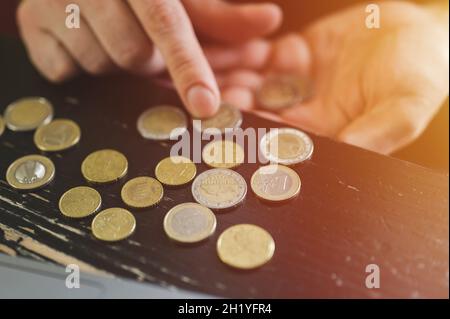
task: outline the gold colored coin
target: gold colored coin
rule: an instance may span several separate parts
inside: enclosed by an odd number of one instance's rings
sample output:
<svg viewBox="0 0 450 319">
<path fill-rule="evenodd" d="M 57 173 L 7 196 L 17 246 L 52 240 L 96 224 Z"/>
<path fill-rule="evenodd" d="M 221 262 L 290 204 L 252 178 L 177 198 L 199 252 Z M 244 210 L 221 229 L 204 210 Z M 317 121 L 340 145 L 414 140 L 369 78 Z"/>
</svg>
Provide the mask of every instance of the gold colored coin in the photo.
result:
<svg viewBox="0 0 450 319">
<path fill-rule="evenodd" d="M 5 121 L 8 128 L 13 131 L 31 131 L 42 125 L 49 123 L 53 117 L 53 106 L 47 99 L 40 97 L 32 97 L 28 98 L 23 98 L 12 103 L 6 108 L 4 116 L 5 116 Z"/>
<path fill-rule="evenodd" d="M 95 189 L 88 187 L 84 186 L 80 186 L 71 189 L 65 192 L 61 197 L 59 201 L 59 208 L 62 214 L 67 217 L 74 218 L 83 218 L 88 216 L 96 212 L 100 209 L 102 201 L 99 193 Z"/>
<path fill-rule="evenodd" d="M 160 202 L 163 197 L 163 187 L 159 181 L 153 178 L 149 177 L 137 177 L 127 182 L 123 187 L 121 191 L 121 196 L 124 203 L 131 207 L 136 208 L 146 208 L 155 205 Z"/>
<path fill-rule="evenodd" d="M 55 167 L 52 161 L 46 157 L 39 155 L 29 155 L 18 159 L 11 164 L 8 169 L 6 175 L 6 179 L 9 185 L 16 189 L 25 190 L 37 189 L 50 183 L 53 179 L 55 175 Z"/>
<path fill-rule="evenodd" d="M 5 124 L 3 119 L 1 115 L 0 118 L 0 136 L 2 135 L 5 129 Z"/>
<path fill-rule="evenodd" d="M 208 132 L 212 134 L 224 134 L 228 130 L 232 130 L 240 127 L 242 123 L 243 119 L 241 111 L 232 105 L 228 103 L 223 102 L 220 107 L 216 114 L 211 118 L 194 121 L 193 125 L 196 130 L 202 132 Z"/>
<path fill-rule="evenodd" d="M 81 131 L 78 125 L 74 121 L 66 119 L 56 119 L 48 124 L 40 126 L 36 131 L 34 135 L 34 143 L 40 150 L 52 152 L 65 150 L 75 145 L 79 142 L 81 135 Z"/>
<path fill-rule="evenodd" d="M 164 219 L 164 229 L 168 237 L 176 241 L 184 243 L 193 243 L 201 241 L 207 238 L 213 234 L 216 228 L 216 218 L 213 212 L 208 208 L 196 203 L 184 203 L 176 206 L 169 210 Z"/>
<path fill-rule="evenodd" d="M 184 112 L 180 109 L 174 106 L 168 105 L 162 105 L 153 107 L 144 112 L 138 119 L 137 128 L 140 134 L 146 139 L 159 140 L 169 140 L 172 134 L 180 134 L 187 130 L 187 118 Z"/>
<path fill-rule="evenodd" d="M 100 212 L 93 220 L 91 226 L 93 235 L 98 239 L 111 242 L 118 241 L 122 240 L 130 236 L 134 231 L 136 227 L 136 221 L 134 217 L 128 210 L 121 208 L 110 208 Z"/>
<path fill-rule="evenodd" d="M 125 156 L 121 153 L 117 151 L 109 149 L 105 149 L 94 152 L 87 156 L 82 163 L 81 170 L 84 177 L 87 181 L 94 183 L 107 183 L 116 181 L 126 175 L 128 168 L 128 162 Z"/>
<path fill-rule="evenodd" d="M 188 183 L 193 180 L 196 175 L 197 170 L 195 164 L 189 159 L 185 157 L 179 156 L 171 156 L 173 157 L 168 157 L 160 161 L 157 165 L 155 169 L 155 176 L 162 184 L 170 186 L 180 186 Z"/>
<path fill-rule="evenodd" d="M 217 249 L 218 255 L 221 261 L 230 266 L 241 269 L 251 269 L 259 267 L 268 262 L 273 256 L 275 249 L 275 243 L 271 235 L 265 230 L 259 226 L 248 224 L 239 224 L 226 229 L 220 236 L 217 242 Z"/>
<path fill-rule="evenodd" d="M 260 106 L 268 110 L 274 111 L 277 110 L 295 105 L 300 99 L 299 93 L 295 82 L 291 78 L 279 76 L 273 76 L 266 79 L 266 80 L 257 94 L 257 98 Z"/>
<path fill-rule="evenodd" d="M 232 168 L 241 165 L 244 161 L 245 158 L 244 151 L 241 146 L 231 141 L 225 140 L 220 140 L 211 142 L 206 145 L 203 150 L 202 155 L 203 160 L 208 166 L 216 168 Z"/>
<path fill-rule="evenodd" d="M 280 109 L 290 107 L 308 100 L 313 94 L 313 89 L 311 80 L 305 77 L 301 77 L 297 75 L 289 74 L 271 74 L 264 82 L 257 94 L 257 99 L 260 106 L 270 111 L 276 111 Z"/>
<path fill-rule="evenodd" d="M 268 165 L 259 168 L 253 175 L 251 179 L 251 188 L 257 196 L 265 200 L 276 202 L 288 200 L 298 195 L 301 187 L 301 182 L 300 178 L 296 172 L 290 168 L 282 165 Z"/>
</svg>

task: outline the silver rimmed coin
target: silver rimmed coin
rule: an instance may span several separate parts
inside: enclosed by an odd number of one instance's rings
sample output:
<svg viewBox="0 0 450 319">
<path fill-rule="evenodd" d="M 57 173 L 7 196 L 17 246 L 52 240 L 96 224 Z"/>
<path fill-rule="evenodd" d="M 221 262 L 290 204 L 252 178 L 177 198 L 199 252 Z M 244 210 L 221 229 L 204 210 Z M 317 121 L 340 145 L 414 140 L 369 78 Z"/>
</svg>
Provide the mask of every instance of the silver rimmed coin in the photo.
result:
<svg viewBox="0 0 450 319">
<path fill-rule="evenodd" d="M 197 176 L 192 185 L 192 193 L 196 202 L 212 209 L 226 209 L 239 205 L 244 199 L 247 192 L 247 187 L 245 179 L 238 173 L 229 169 L 220 169 L 211 169 L 204 172 Z"/>
<path fill-rule="evenodd" d="M 159 106 L 152 107 L 140 115 L 137 122 L 137 128 L 140 134 L 146 139 L 159 140 L 169 140 L 172 134 L 179 135 L 185 132 L 187 128 L 187 118 L 185 113 L 177 107 L 169 105 L 161 105 Z"/>
<path fill-rule="evenodd" d="M 40 97 L 29 97 L 20 99 L 10 104 L 6 109 L 4 114 L 6 125 L 11 131 L 30 131 L 35 129 L 42 125 L 49 123 L 53 118 L 53 106 L 47 99 Z"/>
<path fill-rule="evenodd" d="M 261 167 L 252 175 L 251 182 L 251 187 L 253 191 L 259 198 L 270 201 L 275 202 L 285 201 L 291 199 L 299 194 L 301 186 L 301 182 L 300 178 L 296 172 L 290 168 L 282 165 L 269 165 Z"/>
<path fill-rule="evenodd" d="M 193 126 L 197 131 L 202 132 L 206 132 L 210 134 L 224 134 L 228 130 L 232 130 L 240 127 L 242 123 L 243 119 L 242 114 L 240 110 L 228 103 L 223 102 L 220 107 L 217 113 L 213 117 L 206 119 L 197 119 L 193 122 Z"/>
<path fill-rule="evenodd" d="M 16 189 L 23 190 L 30 190 L 39 188 L 45 186 L 53 180 L 55 173 L 55 167 L 53 163 L 49 158 L 39 155 L 29 155 L 18 159 L 11 164 L 8 169 L 6 175 L 6 179 L 9 185 Z"/>
<path fill-rule="evenodd" d="M 1 115 L 0 118 L 0 136 L 2 135 L 5 129 L 5 124 L 3 119 Z"/>
<path fill-rule="evenodd" d="M 305 161 L 311 157 L 314 149 L 313 143 L 310 137 L 305 133 L 299 130 L 291 128 L 281 128 L 277 129 L 272 129 L 262 137 L 260 144 L 260 152 L 272 163 L 288 165 L 293 165 Z"/>
<path fill-rule="evenodd" d="M 193 243 L 201 241 L 212 235 L 215 231 L 217 222 L 214 213 L 208 208 L 196 203 L 182 203 L 169 210 L 164 219 L 164 229 L 168 237 L 176 241 L 183 243 Z"/>
</svg>

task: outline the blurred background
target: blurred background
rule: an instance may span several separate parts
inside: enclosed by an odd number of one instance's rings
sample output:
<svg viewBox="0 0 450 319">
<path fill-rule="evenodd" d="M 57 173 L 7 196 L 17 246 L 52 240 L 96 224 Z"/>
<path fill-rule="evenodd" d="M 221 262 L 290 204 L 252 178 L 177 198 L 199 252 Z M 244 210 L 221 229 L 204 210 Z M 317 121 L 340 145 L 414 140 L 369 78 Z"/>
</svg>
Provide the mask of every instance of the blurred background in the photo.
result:
<svg viewBox="0 0 450 319">
<path fill-rule="evenodd" d="M 409 161 L 436 170 L 443 172 L 448 173 L 449 169 L 449 103 L 448 98 L 427 129 L 415 142 L 392 155 L 397 158 Z M 319 0 L 311 1 L 289 0 L 270 0 L 280 5 L 284 13 L 284 21 L 279 33 L 283 33 L 291 31 L 299 31 L 304 27 L 319 17 L 343 8 L 352 4 L 366 2 L 355 0 Z M 3 0 L 0 4 L 0 36 L 18 36 L 15 18 L 15 10 L 19 1 L 13 0 Z M 423 1 L 415 1 L 413 2 L 427 4 L 434 1 Z M 235 2 L 250 2 L 241 0 L 231 0 Z M 253 1 L 251 2 L 267 2 L 266 1 Z"/>
</svg>

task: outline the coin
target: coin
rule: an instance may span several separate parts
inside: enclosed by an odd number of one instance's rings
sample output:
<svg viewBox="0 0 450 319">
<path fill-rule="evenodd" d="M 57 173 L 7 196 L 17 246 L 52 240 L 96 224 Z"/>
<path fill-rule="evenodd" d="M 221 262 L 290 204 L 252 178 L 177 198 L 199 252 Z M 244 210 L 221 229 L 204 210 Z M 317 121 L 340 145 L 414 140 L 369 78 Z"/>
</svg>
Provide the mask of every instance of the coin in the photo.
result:
<svg viewBox="0 0 450 319">
<path fill-rule="evenodd" d="M 252 189 L 257 196 L 265 200 L 277 202 L 291 199 L 299 194 L 301 186 L 301 182 L 300 178 L 296 172 L 290 168 L 282 165 L 267 165 L 259 168 L 252 176 L 250 185 Z"/>
<path fill-rule="evenodd" d="M 56 151 L 61 151 L 69 148 L 75 145 L 79 142 L 81 135 L 81 131 L 78 125 L 74 121 L 66 119 L 57 119 L 45 125 L 39 126 L 34 135 L 34 142 L 38 149 L 51 152 Z"/>
<path fill-rule="evenodd" d="M 125 204 L 131 207 L 136 208 L 146 208 L 155 205 L 160 202 L 163 197 L 163 187 L 160 182 L 155 179 L 151 177 L 139 177 L 129 180 L 123 187 L 121 191 L 121 197 Z"/>
<path fill-rule="evenodd" d="M 243 163 L 245 158 L 244 151 L 241 146 L 231 141 L 227 140 L 220 140 L 218 141 L 213 141 L 207 144 L 204 148 L 202 152 L 202 156 L 203 160 L 208 166 L 218 168 L 232 168 L 238 166 Z"/>
<path fill-rule="evenodd" d="M 176 241 L 184 243 L 193 243 L 201 241 L 207 238 L 213 234 L 216 228 L 216 218 L 212 211 L 208 208 L 196 203 L 184 203 L 176 206 L 169 210 L 164 219 L 164 229 L 168 237 Z"/>
<path fill-rule="evenodd" d="M 152 107 L 140 115 L 137 122 L 137 129 L 144 138 L 155 140 L 169 140 L 172 134 L 178 135 L 184 133 L 187 128 L 187 118 L 184 112 L 175 106 L 165 105 Z"/>
<path fill-rule="evenodd" d="M 245 197 L 247 190 L 247 186 L 243 177 L 236 172 L 228 169 L 222 169 L 218 168 L 208 170 L 197 176 L 192 185 L 192 193 L 195 200 L 200 204 L 213 209 L 224 209 L 233 207 L 242 202 Z"/>
<path fill-rule="evenodd" d="M 312 89 L 310 81 L 302 77 L 284 74 L 282 75 L 272 75 L 267 78 L 257 93 L 257 98 L 258 102 L 261 107 L 271 111 L 275 111 L 284 108 L 290 107 L 296 104 L 296 103 L 306 101 L 312 94 Z"/>
<path fill-rule="evenodd" d="M 4 114 L 6 125 L 11 131 L 30 131 L 35 129 L 41 125 L 49 123 L 53 117 L 53 106 L 47 99 L 40 97 L 30 97 L 26 98 L 20 99 L 10 104 L 6 109 Z"/>
<path fill-rule="evenodd" d="M 134 217 L 128 210 L 121 208 L 110 208 L 100 212 L 100 213 L 96 215 L 92 222 L 91 226 L 93 235 L 98 239 L 111 242 L 118 241 L 122 240 L 130 236 L 134 231 L 136 227 L 136 221 Z"/>
<path fill-rule="evenodd" d="M 262 137 L 260 144 L 260 148 L 261 152 L 267 159 L 273 163 L 288 165 L 296 164 L 304 161 L 310 158 L 312 155 L 314 147 L 312 140 L 307 134 L 299 130 L 291 128 L 282 128 L 278 129 L 272 129 Z"/>
<path fill-rule="evenodd" d="M 59 201 L 59 208 L 62 214 L 68 217 L 73 218 L 83 218 L 88 216 L 96 212 L 100 209 L 102 201 L 99 193 L 95 189 L 88 187 L 84 186 L 80 186 L 67 190 L 61 197 Z"/>
<path fill-rule="evenodd" d="M 10 186 L 17 189 L 26 190 L 36 189 L 45 186 L 53 180 L 55 173 L 55 167 L 53 163 L 49 158 L 39 155 L 29 155 L 18 159 L 11 164 L 7 170 L 6 179 Z"/>
<path fill-rule="evenodd" d="M 189 183 L 196 175 L 197 170 L 195 164 L 189 159 L 185 157 L 179 156 L 171 156 L 173 157 L 168 157 L 160 161 L 157 165 L 155 169 L 155 175 L 158 180 L 162 183 L 169 186 L 180 186 Z"/>
<path fill-rule="evenodd" d="M 291 81 L 281 77 L 269 77 L 263 84 L 257 94 L 257 99 L 260 106 L 268 110 L 277 110 L 288 107 L 292 106 L 299 101 L 299 93 L 295 84 Z"/>
<path fill-rule="evenodd" d="M 125 156 L 121 153 L 117 151 L 109 149 L 104 149 L 92 153 L 85 158 L 81 166 L 81 170 L 84 177 L 87 181 L 94 183 L 107 183 L 115 181 L 126 175 L 128 168 L 128 162 Z"/>
<path fill-rule="evenodd" d="M 0 136 L 2 135 L 5 129 L 5 124 L 3 119 L 1 115 L 0 118 Z"/>
<path fill-rule="evenodd" d="M 271 235 L 265 230 L 258 226 L 250 224 L 239 224 L 226 229 L 220 236 L 217 242 L 217 249 L 218 255 L 221 261 L 230 266 L 241 269 L 251 269 L 259 267 L 268 262 L 273 256 L 275 249 L 275 243 Z"/>
<path fill-rule="evenodd" d="M 198 131 L 203 132 L 207 132 L 213 134 L 216 132 L 220 134 L 224 134 L 228 128 L 232 130 L 240 127 L 242 123 L 242 113 L 235 107 L 230 104 L 223 102 L 220 107 L 217 113 L 213 117 L 206 119 L 199 119 L 193 122 L 193 127 Z"/>
</svg>

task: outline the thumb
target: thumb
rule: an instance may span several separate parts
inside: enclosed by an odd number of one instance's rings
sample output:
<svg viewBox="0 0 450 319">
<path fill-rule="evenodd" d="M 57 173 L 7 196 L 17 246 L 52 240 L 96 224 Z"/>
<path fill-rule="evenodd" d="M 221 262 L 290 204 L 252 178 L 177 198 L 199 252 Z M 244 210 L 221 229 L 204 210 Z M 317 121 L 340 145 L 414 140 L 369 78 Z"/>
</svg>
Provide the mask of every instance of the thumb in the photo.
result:
<svg viewBox="0 0 450 319">
<path fill-rule="evenodd" d="M 356 119 L 340 132 L 338 136 L 338 140 L 377 152 L 385 154 L 389 154 L 408 144 L 417 138 L 423 131 L 434 114 L 433 112 L 427 112 L 428 105 L 424 100 L 417 97 L 405 96 L 383 101 L 371 108 L 369 112 L 364 114 Z"/>
</svg>

